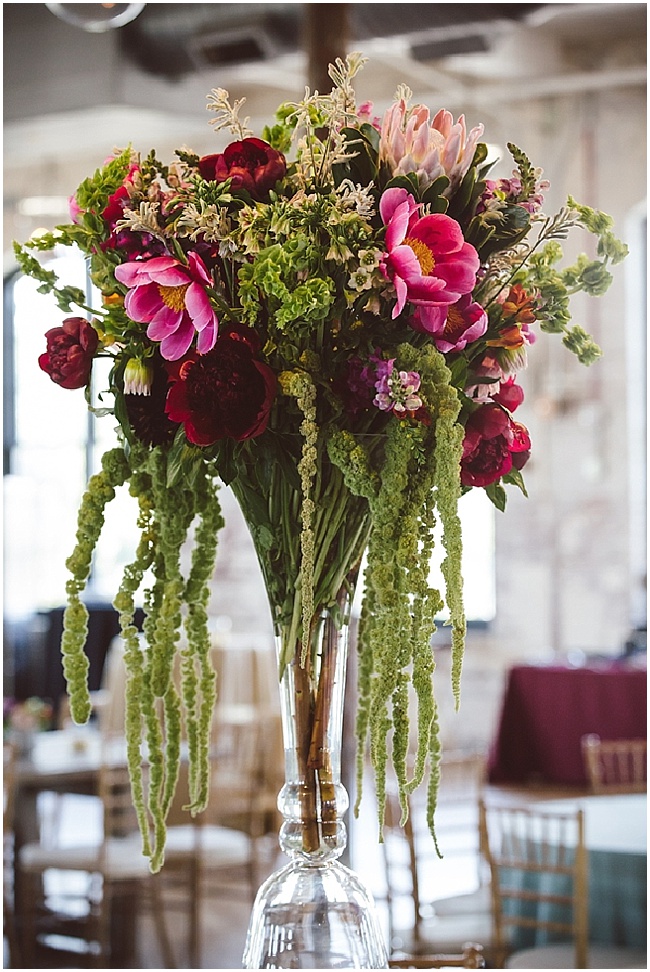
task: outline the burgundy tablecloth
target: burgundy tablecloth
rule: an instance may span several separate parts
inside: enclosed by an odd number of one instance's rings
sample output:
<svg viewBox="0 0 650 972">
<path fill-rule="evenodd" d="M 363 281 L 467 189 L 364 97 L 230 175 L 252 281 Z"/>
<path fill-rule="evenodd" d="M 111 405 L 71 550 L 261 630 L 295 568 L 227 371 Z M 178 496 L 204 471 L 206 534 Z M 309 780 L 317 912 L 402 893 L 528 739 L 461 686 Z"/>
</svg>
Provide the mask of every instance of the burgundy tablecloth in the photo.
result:
<svg viewBox="0 0 650 972">
<path fill-rule="evenodd" d="M 498 730 L 489 761 L 489 781 L 493 783 L 550 783 L 566 785 L 586 785 L 581 749 L 581 737 L 588 733 L 597 733 L 604 739 L 645 738 L 647 730 L 647 671 L 612 664 L 608 667 L 567 668 L 556 666 L 515 666 L 509 672 Z"/>
</svg>

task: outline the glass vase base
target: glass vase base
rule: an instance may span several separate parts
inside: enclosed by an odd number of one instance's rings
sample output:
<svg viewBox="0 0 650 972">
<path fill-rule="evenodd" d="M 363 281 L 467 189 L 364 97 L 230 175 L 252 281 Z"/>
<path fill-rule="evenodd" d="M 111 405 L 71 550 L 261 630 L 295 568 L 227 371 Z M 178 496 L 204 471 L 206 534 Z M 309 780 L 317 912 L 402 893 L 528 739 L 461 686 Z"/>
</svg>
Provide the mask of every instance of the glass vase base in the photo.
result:
<svg viewBox="0 0 650 972">
<path fill-rule="evenodd" d="M 386 947 L 378 922 L 373 899 L 354 873 L 337 860 L 318 865 L 296 860 L 271 875 L 259 890 L 250 919 L 243 961 L 244 969 L 387 969 Z"/>
</svg>

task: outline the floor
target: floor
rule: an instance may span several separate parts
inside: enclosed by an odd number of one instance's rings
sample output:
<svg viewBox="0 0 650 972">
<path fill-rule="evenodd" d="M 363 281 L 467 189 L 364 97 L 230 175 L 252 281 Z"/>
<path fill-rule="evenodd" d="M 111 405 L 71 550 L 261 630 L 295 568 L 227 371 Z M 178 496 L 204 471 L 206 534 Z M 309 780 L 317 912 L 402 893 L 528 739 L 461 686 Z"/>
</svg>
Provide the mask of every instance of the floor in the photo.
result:
<svg viewBox="0 0 650 972">
<path fill-rule="evenodd" d="M 442 804 L 438 813 L 438 836 L 443 858 L 437 858 L 431 841 L 428 853 L 421 853 L 421 892 L 424 903 L 423 911 L 433 913 L 433 900 L 475 892 L 479 884 L 479 864 L 474 804 L 470 801 L 463 806 L 456 803 Z M 252 901 L 244 884 L 238 887 L 219 890 L 215 885 L 213 895 L 203 902 L 200 927 L 201 941 L 201 969 L 240 969 Z M 376 900 L 381 925 L 387 940 L 389 931 L 383 851 L 377 839 L 376 811 L 373 799 L 364 798 L 359 821 L 352 821 L 350 837 L 350 865 L 371 890 Z M 58 824 L 60 841 L 77 843 L 83 833 L 90 836 L 102 825 L 97 806 L 90 798 L 66 796 Z M 138 968 L 161 968 L 163 964 L 151 917 L 143 914 L 139 919 Z M 399 946 L 401 932 L 411 924 L 412 906 L 406 875 L 402 894 L 398 885 L 393 907 L 393 943 Z M 172 938 L 179 968 L 189 968 L 186 917 L 179 912 L 174 921 Z M 287 861 L 279 852 L 270 849 L 268 872 Z M 463 916 L 452 925 L 460 943 L 473 935 L 464 933 Z M 59 967 L 82 967 L 67 964 Z M 3 967 L 10 968 L 7 958 Z"/>
</svg>

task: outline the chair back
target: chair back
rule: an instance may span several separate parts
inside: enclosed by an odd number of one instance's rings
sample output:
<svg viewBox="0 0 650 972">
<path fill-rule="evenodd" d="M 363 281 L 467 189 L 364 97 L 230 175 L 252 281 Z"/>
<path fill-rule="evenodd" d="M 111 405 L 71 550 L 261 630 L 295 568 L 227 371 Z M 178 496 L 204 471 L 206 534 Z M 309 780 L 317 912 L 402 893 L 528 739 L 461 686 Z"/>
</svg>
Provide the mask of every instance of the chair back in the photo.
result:
<svg viewBox="0 0 650 972">
<path fill-rule="evenodd" d="M 490 871 L 495 945 L 499 954 L 504 955 L 518 947 L 572 940 L 575 947 L 575 968 L 587 968 L 588 915 L 587 853 L 585 843 L 583 809 L 561 813 L 530 807 L 487 804 L 482 798 L 479 802 L 479 822 L 482 848 L 487 857 Z"/>
<path fill-rule="evenodd" d="M 104 763 L 99 770 L 99 796 L 102 803 L 104 840 L 115 838 L 123 838 L 131 836 L 139 831 L 137 816 L 134 806 L 128 769 L 123 765 L 112 765 Z"/>
<path fill-rule="evenodd" d="M 405 824 L 401 824 L 402 811 L 395 787 L 390 784 L 387 791 L 382 849 L 384 860 L 389 931 L 389 939 L 393 939 L 397 895 L 411 898 L 412 918 L 411 936 L 415 947 L 424 945 L 423 913 L 432 902 L 422 896 L 421 879 L 427 858 L 437 858 L 438 853 L 428 829 L 424 807 L 408 799 L 409 814 Z M 451 751 L 443 754 L 437 804 L 438 811 L 446 811 L 443 823 L 440 816 L 436 820 L 436 832 L 442 858 L 454 853 L 454 847 L 471 848 L 480 851 L 476 806 L 485 780 L 486 770 L 486 755 L 480 751 Z"/>
<path fill-rule="evenodd" d="M 591 788 L 595 793 L 612 792 L 645 792 L 647 788 L 647 741 L 643 739 L 603 740 L 597 734 L 589 734 L 582 737 L 582 750 L 586 775 Z"/>
<path fill-rule="evenodd" d="M 15 746 L 10 742 L 5 741 L 3 744 L 3 832 L 6 836 L 12 832 L 14 821 L 15 774 L 16 753 Z"/>
</svg>

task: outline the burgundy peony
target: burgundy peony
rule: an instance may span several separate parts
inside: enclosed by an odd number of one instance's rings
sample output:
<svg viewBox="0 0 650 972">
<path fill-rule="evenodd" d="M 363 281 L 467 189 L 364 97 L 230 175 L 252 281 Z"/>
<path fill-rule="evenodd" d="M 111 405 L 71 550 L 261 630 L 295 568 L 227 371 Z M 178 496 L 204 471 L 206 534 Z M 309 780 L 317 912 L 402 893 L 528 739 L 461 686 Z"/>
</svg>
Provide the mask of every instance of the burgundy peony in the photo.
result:
<svg viewBox="0 0 650 972">
<path fill-rule="evenodd" d="M 46 332 L 47 351 L 38 358 L 40 368 L 47 373 L 54 382 L 64 388 L 75 389 L 86 385 L 89 378 L 93 359 L 98 343 L 98 334 L 86 319 L 78 317 L 65 318 L 61 327 L 53 328 Z"/>
<path fill-rule="evenodd" d="M 461 465 L 461 481 L 463 485 L 481 487 L 495 482 L 514 468 L 522 469 L 529 456 L 531 443 L 528 432 L 523 424 L 514 422 L 505 410 L 495 403 L 481 406 L 471 414 L 466 424 Z"/>
<path fill-rule="evenodd" d="M 156 354 L 150 360 L 152 371 L 152 380 L 149 394 L 137 394 L 125 393 L 124 400 L 130 425 L 139 440 L 150 446 L 169 444 L 174 438 L 178 425 L 170 421 L 165 409 L 168 390 L 168 375 L 164 360 L 160 355 Z"/>
<path fill-rule="evenodd" d="M 166 411 L 171 421 L 184 424 L 188 441 L 200 446 L 210 445 L 223 438 L 241 440 L 258 436 L 265 431 L 276 389 L 276 379 L 272 370 L 255 356 L 259 353 L 259 341 L 255 332 L 244 326 L 235 324 L 223 326 L 212 350 L 202 356 L 193 351 L 174 365 L 167 365 L 172 383 L 167 398 Z"/>
<path fill-rule="evenodd" d="M 286 162 L 284 156 L 273 148 L 266 142 L 258 138 L 252 137 L 229 144 L 222 153 L 205 156 L 199 160 L 199 170 L 203 178 L 209 181 L 222 182 L 231 178 L 231 188 L 235 190 L 242 189 L 248 191 L 255 200 L 262 201 L 267 197 L 268 193 L 286 173 Z"/>
</svg>

